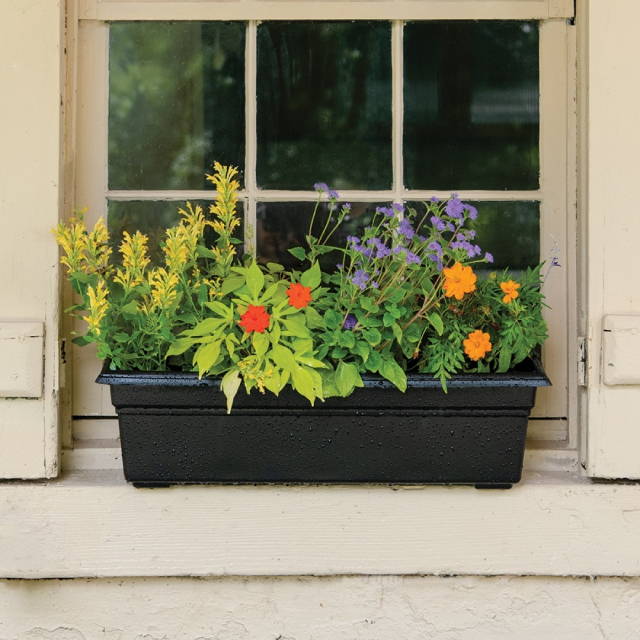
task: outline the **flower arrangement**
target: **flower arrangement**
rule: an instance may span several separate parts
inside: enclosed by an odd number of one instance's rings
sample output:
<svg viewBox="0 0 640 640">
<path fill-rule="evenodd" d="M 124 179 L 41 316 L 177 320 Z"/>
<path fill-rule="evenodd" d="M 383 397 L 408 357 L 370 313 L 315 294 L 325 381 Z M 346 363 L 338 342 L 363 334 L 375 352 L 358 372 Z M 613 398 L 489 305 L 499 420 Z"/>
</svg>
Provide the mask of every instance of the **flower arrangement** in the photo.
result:
<svg viewBox="0 0 640 640">
<path fill-rule="evenodd" d="M 378 209 L 360 236 L 349 236 L 344 247 L 330 243 L 350 214 L 351 205 L 339 202 L 339 195 L 322 182 L 314 186 L 319 195 L 304 246 L 289 249 L 300 262 L 300 269 L 288 270 L 276 263 L 261 264 L 249 256 L 239 256 L 234 231 L 241 225 L 236 209 L 238 185 L 236 168 L 215 164 L 213 174 L 206 177 L 216 186 L 216 199 L 206 216 L 202 208 L 188 203 L 180 211 L 180 222 L 166 231 L 162 247 L 164 265 L 151 265 L 146 235 L 124 232 L 117 262 L 113 258 L 108 232 L 102 219 L 89 231 L 81 213 L 56 229 L 56 238 L 63 251 L 62 262 L 80 302 L 69 310 L 86 321 L 86 333 L 75 338 L 78 344 L 96 343 L 99 357 L 108 361 L 111 369 L 147 371 L 177 370 L 197 371 L 200 376 L 220 376 L 229 412 L 239 387 L 277 394 L 288 384 L 312 403 L 333 396 L 346 396 L 363 385 L 362 374 L 379 374 L 404 392 L 409 371 L 437 376 L 446 392 L 448 378 L 459 372 L 505 372 L 532 355 L 548 334 L 543 318 L 540 267 L 529 269 L 518 278 L 506 271 L 481 275 L 494 258 L 480 249 L 473 226 L 479 211 L 454 195 L 447 200 L 430 199 L 421 212 L 397 202 Z M 329 253 L 339 256 L 338 268 L 322 271 L 319 259 Z M 317 237 L 313 235 L 322 202 L 326 202 L 328 212 Z M 218 235 L 213 246 L 207 246 L 204 237 L 208 226 Z"/>
</svg>

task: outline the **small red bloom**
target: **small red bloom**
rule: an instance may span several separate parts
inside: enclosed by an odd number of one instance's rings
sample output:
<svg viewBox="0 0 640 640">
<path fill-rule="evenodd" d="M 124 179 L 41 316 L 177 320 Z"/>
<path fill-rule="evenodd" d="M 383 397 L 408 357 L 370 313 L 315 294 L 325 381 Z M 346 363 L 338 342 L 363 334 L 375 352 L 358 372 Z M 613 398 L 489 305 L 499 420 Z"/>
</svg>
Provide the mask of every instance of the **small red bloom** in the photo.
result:
<svg viewBox="0 0 640 640">
<path fill-rule="evenodd" d="M 247 333 L 254 331 L 259 333 L 263 333 L 268 328 L 270 320 L 270 316 L 266 311 L 264 306 L 249 305 L 246 312 L 241 316 L 239 324 L 245 331 Z"/>
<path fill-rule="evenodd" d="M 311 288 L 298 283 L 295 283 L 290 285 L 286 292 L 286 293 L 289 298 L 289 304 L 298 309 L 306 307 L 312 301 Z"/>
</svg>

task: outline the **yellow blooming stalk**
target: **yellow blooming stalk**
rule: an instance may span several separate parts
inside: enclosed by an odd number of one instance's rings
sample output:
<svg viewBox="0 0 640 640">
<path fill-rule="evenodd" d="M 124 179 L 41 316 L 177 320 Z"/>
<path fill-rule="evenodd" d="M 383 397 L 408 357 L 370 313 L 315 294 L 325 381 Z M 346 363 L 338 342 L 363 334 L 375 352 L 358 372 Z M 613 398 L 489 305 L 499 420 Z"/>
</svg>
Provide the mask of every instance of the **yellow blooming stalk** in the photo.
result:
<svg viewBox="0 0 640 640">
<path fill-rule="evenodd" d="M 101 277 L 95 287 L 89 286 L 87 290 L 87 294 L 89 301 L 89 313 L 85 318 L 90 330 L 98 337 L 101 332 L 101 324 L 108 311 L 109 305 L 107 298 L 109 292 L 104 281 Z"/>
<path fill-rule="evenodd" d="M 159 267 L 148 273 L 148 281 L 150 288 L 150 294 L 145 297 L 145 301 L 141 308 L 144 313 L 151 313 L 160 310 L 164 311 L 170 308 L 177 300 L 177 287 L 179 279 L 177 273 L 169 272 L 165 268 Z"/>
<path fill-rule="evenodd" d="M 109 244 L 109 235 L 104 221 L 101 217 L 97 222 L 92 231 L 87 234 L 86 243 L 86 260 L 89 273 L 106 273 L 109 269 L 109 263 L 112 250 Z"/>
<path fill-rule="evenodd" d="M 132 236 L 127 231 L 123 231 L 123 240 L 120 246 L 119 250 L 122 256 L 122 267 L 117 269 L 113 280 L 121 284 L 127 293 L 136 286 L 144 282 L 144 274 L 149 261 L 147 250 L 148 237 L 137 230 Z"/>
<path fill-rule="evenodd" d="M 206 178 L 216 186 L 216 203 L 210 206 L 210 213 L 214 216 L 214 220 L 205 222 L 219 235 L 216 245 L 212 250 L 220 267 L 220 275 L 225 276 L 227 275 L 236 251 L 232 242 L 233 232 L 240 224 L 236 209 L 238 196 L 237 195 L 240 186 L 238 181 L 234 179 L 238 172 L 236 167 L 224 166 L 215 161 L 214 166 L 215 173 L 211 175 L 207 174 Z"/>
<path fill-rule="evenodd" d="M 77 217 L 73 216 L 67 224 L 59 223 L 54 232 L 57 242 L 65 254 L 59 261 L 66 266 L 69 272 L 75 272 L 83 270 L 86 265 L 87 232 L 83 217 L 83 212 L 79 212 Z"/>
<path fill-rule="evenodd" d="M 163 251 L 165 255 L 165 263 L 167 268 L 173 272 L 180 272 L 184 270 L 189 261 L 190 255 L 190 249 L 187 241 L 188 239 L 183 225 L 179 225 L 167 229 L 165 242 L 163 246 Z"/>
</svg>

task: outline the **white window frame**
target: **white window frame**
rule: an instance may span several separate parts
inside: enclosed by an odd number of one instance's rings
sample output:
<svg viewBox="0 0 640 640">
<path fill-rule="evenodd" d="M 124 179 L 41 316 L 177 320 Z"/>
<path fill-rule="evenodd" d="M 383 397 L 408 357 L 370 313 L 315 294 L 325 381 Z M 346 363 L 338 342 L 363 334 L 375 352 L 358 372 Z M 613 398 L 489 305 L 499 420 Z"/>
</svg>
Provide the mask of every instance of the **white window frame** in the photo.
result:
<svg viewBox="0 0 640 640">
<path fill-rule="evenodd" d="M 540 251 L 542 258 L 557 252 L 563 269 L 553 271 L 545 288 L 549 309 L 545 313 L 552 331 L 543 351 L 545 367 L 555 385 L 539 392 L 528 435 L 531 446 L 552 451 L 577 451 L 578 441 L 576 394 L 568 391 L 575 388 L 576 354 L 575 283 L 575 243 L 568 240 L 575 237 L 575 140 L 571 133 L 575 115 L 571 111 L 575 90 L 575 38 L 565 18 L 573 12 L 571 1 L 528 0 L 524 1 L 454 0 L 421 2 L 397 0 L 300 2 L 249 0 L 226 2 L 187 2 L 108 0 L 78 0 L 77 103 L 74 207 L 89 207 L 88 222 L 106 215 L 107 200 L 170 200 L 179 203 L 187 199 L 212 200 L 213 191 L 187 190 L 109 190 L 107 180 L 108 58 L 108 22 L 123 20 L 241 20 L 248 21 L 245 70 L 246 124 L 245 188 L 240 195 L 246 198 L 245 215 L 246 243 L 250 244 L 255 237 L 256 201 L 307 201 L 316 198 L 312 191 L 259 190 L 256 181 L 256 41 L 258 21 L 269 19 L 378 19 L 392 22 L 392 136 L 393 188 L 381 191 L 340 191 L 348 201 L 426 200 L 433 195 L 446 197 L 449 192 L 404 189 L 402 172 L 403 112 L 402 69 L 403 65 L 402 22 L 406 20 L 473 19 L 540 19 L 540 187 L 529 191 L 478 190 L 470 191 L 458 190 L 464 199 L 479 201 L 540 201 Z M 75 423 L 75 440 L 93 440 L 90 433 L 115 437 L 117 423 L 100 420 L 101 416 L 114 416 L 107 388 L 93 384 L 99 365 L 91 348 L 73 349 L 74 385 L 71 414 L 82 418 Z M 104 464 L 105 457 L 118 463 L 116 450 L 89 453 L 90 443 L 83 442 L 82 451 L 66 454 L 71 468 L 90 466 L 93 454 L 97 465 Z M 64 445 L 71 449 L 74 437 L 67 418 Z"/>
</svg>

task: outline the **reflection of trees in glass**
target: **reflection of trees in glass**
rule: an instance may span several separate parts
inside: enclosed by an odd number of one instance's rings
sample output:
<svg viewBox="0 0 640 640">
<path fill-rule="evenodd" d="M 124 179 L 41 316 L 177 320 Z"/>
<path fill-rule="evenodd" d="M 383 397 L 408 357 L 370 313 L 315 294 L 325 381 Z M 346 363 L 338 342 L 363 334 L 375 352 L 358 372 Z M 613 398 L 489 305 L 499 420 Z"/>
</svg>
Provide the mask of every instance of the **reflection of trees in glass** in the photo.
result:
<svg viewBox="0 0 640 640">
<path fill-rule="evenodd" d="M 185 207 L 185 203 L 180 201 L 110 201 L 108 205 L 108 226 L 114 262 L 120 262 L 118 248 L 122 240 L 122 235 L 125 230 L 132 234 L 136 231 L 146 234 L 149 238 L 149 251 L 151 259 L 154 264 L 160 264 L 164 261 L 160 243 L 165 239 L 165 232 L 167 228 L 178 223 L 181 217 L 177 211 Z M 192 205 L 202 207 L 206 217 L 210 220 L 209 207 L 212 201 L 191 201 Z M 216 240 L 217 234 L 208 226 L 205 230 L 205 236 L 208 246 L 212 246 Z M 235 233 L 236 237 L 242 240 L 244 234 L 242 225 Z M 243 205 L 239 201 L 237 210 L 242 217 Z M 238 244 L 237 251 L 242 254 L 242 246 Z"/>
<path fill-rule="evenodd" d="M 538 128 L 538 28 L 535 22 L 507 21 L 436 21 L 409 23 L 405 28 L 405 172 L 407 187 L 414 188 L 455 189 L 536 189 L 539 183 Z"/>
<path fill-rule="evenodd" d="M 268 22 L 260 25 L 258 32 L 258 183 L 264 188 L 281 188 L 310 189 L 314 182 L 321 180 L 339 188 L 389 188 L 391 183 L 391 24 L 383 22 Z"/>
<path fill-rule="evenodd" d="M 109 171 L 109 185 L 116 189 L 168 189 L 203 188 L 205 184 L 203 174 L 210 169 L 214 158 L 243 167 L 244 145 L 244 51 L 245 27 L 243 23 L 199 22 L 118 22 L 110 25 Z"/>
<path fill-rule="evenodd" d="M 308 202 L 298 202 L 294 203 L 259 203 L 257 209 L 257 251 L 259 260 L 263 262 L 273 261 L 282 263 L 288 268 L 299 268 L 301 263 L 288 252 L 289 248 L 300 246 L 306 247 L 305 239 L 315 204 Z M 355 202 L 348 217 L 340 228 L 331 238 L 329 244 L 333 246 L 345 247 L 347 235 L 361 235 L 365 226 L 370 222 L 372 214 L 380 203 Z M 331 270 L 342 260 L 339 251 L 323 256 L 320 260 L 322 267 L 326 270 Z M 316 216 L 313 233 L 318 236 L 325 223 L 328 209 L 326 204 L 322 204 Z"/>
</svg>

